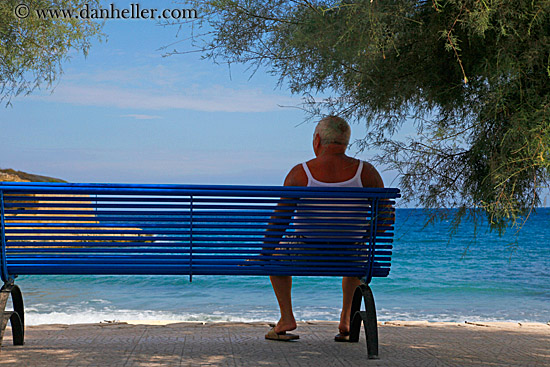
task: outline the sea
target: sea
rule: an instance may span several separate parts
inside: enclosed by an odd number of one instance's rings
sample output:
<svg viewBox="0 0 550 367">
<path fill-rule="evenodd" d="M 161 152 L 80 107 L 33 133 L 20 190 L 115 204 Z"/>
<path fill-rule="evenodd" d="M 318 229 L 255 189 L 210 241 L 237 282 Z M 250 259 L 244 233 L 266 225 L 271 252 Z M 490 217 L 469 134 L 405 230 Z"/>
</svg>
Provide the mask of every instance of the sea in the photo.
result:
<svg viewBox="0 0 550 367">
<path fill-rule="evenodd" d="M 374 294 L 379 321 L 398 320 L 420 320 L 454 322 L 512 321 L 517 322 L 550 322 L 550 208 L 542 208 L 531 214 L 521 228 L 511 228 L 502 236 L 488 230 L 486 225 L 475 226 L 468 219 L 462 222 L 454 235 L 450 237 L 451 219 L 428 224 L 428 213 L 421 209 L 397 209 L 392 268 L 388 278 L 374 278 L 370 285 Z M 268 277 L 248 276 L 194 276 L 191 283 L 186 276 L 42 276 L 19 276 L 15 282 L 22 288 L 28 325 L 61 323 L 66 324 L 108 322 L 130 320 L 160 320 L 210 322 L 272 322 L 278 319 L 279 311 Z M 293 285 L 293 307 L 297 320 L 338 320 L 341 306 L 341 279 L 330 277 L 295 277 Z"/>
</svg>

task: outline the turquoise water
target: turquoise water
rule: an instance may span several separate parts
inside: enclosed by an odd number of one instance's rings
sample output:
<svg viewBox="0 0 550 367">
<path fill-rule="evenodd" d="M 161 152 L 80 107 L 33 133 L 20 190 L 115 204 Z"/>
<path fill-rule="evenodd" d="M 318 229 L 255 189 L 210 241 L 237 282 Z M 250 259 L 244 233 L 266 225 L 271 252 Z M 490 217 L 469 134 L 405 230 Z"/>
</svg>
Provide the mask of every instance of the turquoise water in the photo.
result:
<svg viewBox="0 0 550 367">
<path fill-rule="evenodd" d="M 447 221 L 421 229 L 427 218 L 420 209 L 398 209 L 392 268 L 389 278 L 375 278 L 371 284 L 375 296 L 379 320 L 481 321 L 550 321 L 550 209 L 545 208 L 532 215 L 517 237 L 511 231 L 502 238 L 481 228 L 475 237 L 470 223 L 463 223 L 454 237 L 449 241 Z M 267 277 L 194 276 L 191 284 L 187 277 L 161 276 L 21 276 L 16 282 L 22 289 L 26 306 L 28 324 L 98 322 L 106 320 L 149 320 L 158 319 L 184 321 L 275 321 L 278 317 L 277 304 Z M 298 278 L 294 279 L 293 298 L 296 317 L 300 320 L 337 320 L 340 312 L 340 280 L 336 278 Z"/>
</svg>

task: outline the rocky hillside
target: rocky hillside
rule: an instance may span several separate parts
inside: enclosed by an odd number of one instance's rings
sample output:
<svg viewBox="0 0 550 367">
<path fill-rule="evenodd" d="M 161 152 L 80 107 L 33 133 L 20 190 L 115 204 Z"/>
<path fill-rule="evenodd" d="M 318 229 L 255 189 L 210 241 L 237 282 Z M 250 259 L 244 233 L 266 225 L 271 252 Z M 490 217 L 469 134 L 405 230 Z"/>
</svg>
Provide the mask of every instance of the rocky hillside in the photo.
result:
<svg viewBox="0 0 550 367">
<path fill-rule="evenodd" d="M 68 182 L 60 179 L 44 176 L 33 174 L 28 173 L 20 171 L 16 171 L 12 169 L 0 169 L 0 182 L 4 181 L 15 182 Z"/>
</svg>

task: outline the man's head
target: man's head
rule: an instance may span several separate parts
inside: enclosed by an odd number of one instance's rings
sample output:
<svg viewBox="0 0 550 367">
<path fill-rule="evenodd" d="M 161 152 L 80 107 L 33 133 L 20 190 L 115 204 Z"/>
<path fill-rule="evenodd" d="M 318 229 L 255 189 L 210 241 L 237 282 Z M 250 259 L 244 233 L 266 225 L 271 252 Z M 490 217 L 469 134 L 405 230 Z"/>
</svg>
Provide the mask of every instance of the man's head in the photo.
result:
<svg viewBox="0 0 550 367">
<path fill-rule="evenodd" d="M 346 149 L 350 139 L 351 129 L 348 123 L 342 118 L 335 116 L 328 116 L 319 121 L 314 133 L 314 147 L 317 151 L 318 146 L 325 146 L 331 144 L 341 145 L 344 150 Z"/>
</svg>

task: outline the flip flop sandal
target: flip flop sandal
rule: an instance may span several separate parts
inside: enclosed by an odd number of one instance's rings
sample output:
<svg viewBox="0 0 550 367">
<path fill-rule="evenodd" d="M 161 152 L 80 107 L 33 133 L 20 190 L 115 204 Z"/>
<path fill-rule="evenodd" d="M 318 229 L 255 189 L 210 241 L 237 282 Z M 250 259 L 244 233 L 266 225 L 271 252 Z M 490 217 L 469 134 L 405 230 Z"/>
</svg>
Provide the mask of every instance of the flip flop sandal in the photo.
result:
<svg viewBox="0 0 550 367">
<path fill-rule="evenodd" d="M 287 341 L 299 339 L 299 335 L 283 332 L 279 333 L 275 332 L 274 328 L 273 328 L 265 335 L 265 339 L 271 340 L 282 341 Z"/>
<path fill-rule="evenodd" d="M 349 342 L 350 334 L 349 332 L 341 332 L 335 336 L 334 339 L 337 342 Z"/>
</svg>

